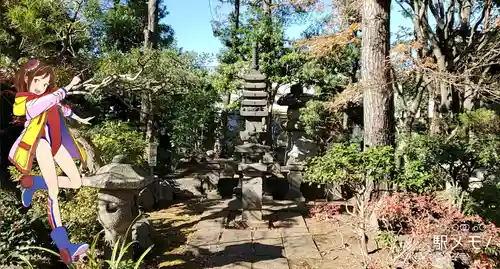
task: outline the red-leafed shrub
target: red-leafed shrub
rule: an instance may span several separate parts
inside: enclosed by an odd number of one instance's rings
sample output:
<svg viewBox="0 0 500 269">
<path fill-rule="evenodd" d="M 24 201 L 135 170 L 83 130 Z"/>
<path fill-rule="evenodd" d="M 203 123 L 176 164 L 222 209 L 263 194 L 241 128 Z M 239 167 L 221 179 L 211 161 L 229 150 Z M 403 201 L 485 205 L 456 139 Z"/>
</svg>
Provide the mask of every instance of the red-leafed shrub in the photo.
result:
<svg viewBox="0 0 500 269">
<path fill-rule="evenodd" d="M 500 246 L 500 229 L 491 223 L 486 223 L 480 216 L 467 216 L 461 213 L 459 209 L 446 201 L 433 196 L 397 193 L 383 198 L 377 213 L 382 229 L 392 231 L 397 235 L 405 238 L 399 248 L 393 249 L 395 259 L 399 261 L 404 260 L 407 266 L 420 265 L 429 263 L 429 256 L 439 253 L 445 256 L 450 256 L 457 260 L 467 260 L 458 257 L 468 256 L 468 262 L 474 268 L 499 268 L 497 267 L 487 267 L 487 264 L 500 266 L 500 261 L 495 247 Z"/>
<path fill-rule="evenodd" d="M 336 204 L 325 203 L 320 205 L 316 205 L 310 208 L 309 212 L 309 216 L 313 218 L 315 218 L 319 220 L 328 220 L 333 219 L 341 213 L 341 206 Z"/>
</svg>

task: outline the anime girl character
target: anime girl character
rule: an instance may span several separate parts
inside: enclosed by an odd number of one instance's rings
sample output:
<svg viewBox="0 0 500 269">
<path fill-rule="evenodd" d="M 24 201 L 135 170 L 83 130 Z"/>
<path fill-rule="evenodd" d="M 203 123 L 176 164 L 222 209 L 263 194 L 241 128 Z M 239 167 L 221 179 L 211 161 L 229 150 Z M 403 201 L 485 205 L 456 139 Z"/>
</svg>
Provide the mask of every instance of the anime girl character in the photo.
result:
<svg viewBox="0 0 500 269">
<path fill-rule="evenodd" d="M 20 181 L 23 188 L 22 193 L 22 202 L 25 207 L 30 207 L 34 193 L 39 190 L 48 190 L 48 210 L 49 222 L 52 228 L 51 237 L 59 250 L 60 256 L 65 264 L 70 264 L 75 261 L 88 250 L 88 244 L 84 243 L 73 244 L 69 241 L 67 229 L 62 225 L 58 201 L 58 188 L 64 188 L 79 189 L 82 184 L 81 176 L 73 158 L 79 159 L 85 167 L 86 155 L 69 131 L 65 118 L 71 118 L 86 125 L 94 117 L 83 119 L 74 114 L 69 106 L 63 106 L 60 102 L 66 97 L 67 92 L 80 82 L 80 77 L 74 77 L 70 84 L 63 88 L 55 88 L 55 76 L 53 68 L 37 60 L 31 60 L 19 69 L 14 78 L 14 86 L 17 90 L 13 111 L 14 116 L 26 118 L 23 131 L 10 150 L 9 159 L 22 174 Z M 29 174 L 35 157 L 41 172 L 42 176 L 34 176 Z M 65 176 L 57 176 L 55 163 L 64 171 Z"/>
</svg>

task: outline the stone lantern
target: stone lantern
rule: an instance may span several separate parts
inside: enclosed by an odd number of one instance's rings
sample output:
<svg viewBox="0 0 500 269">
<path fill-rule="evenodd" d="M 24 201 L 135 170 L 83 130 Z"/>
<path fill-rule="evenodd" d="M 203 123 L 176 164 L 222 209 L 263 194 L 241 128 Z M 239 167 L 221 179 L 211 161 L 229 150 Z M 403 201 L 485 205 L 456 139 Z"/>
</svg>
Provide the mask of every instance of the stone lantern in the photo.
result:
<svg viewBox="0 0 500 269">
<path fill-rule="evenodd" d="M 288 145 L 285 160 L 285 167 L 283 167 L 282 172 L 286 172 L 290 187 L 289 191 L 287 195 L 287 199 L 290 199 L 303 201 L 304 199 L 300 190 L 302 182 L 302 167 L 304 160 L 308 157 L 312 157 L 316 155 L 316 143 L 307 137 L 300 121 L 300 109 L 304 107 L 308 101 L 313 100 L 316 96 L 304 92 L 302 85 L 298 84 L 293 84 L 290 89 L 290 93 L 280 97 L 277 103 L 283 106 L 287 106 L 287 117 L 288 119 L 286 127 L 288 134 Z"/>
<path fill-rule="evenodd" d="M 152 231 L 151 225 L 145 217 L 141 217 L 134 224 L 133 222 L 140 213 L 138 207 L 138 195 L 140 190 L 144 188 L 154 180 L 151 177 L 136 169 L 130 164 L 125 163 L 124 156 L 120 155 L 113 158 L 111 163 L 100 168 L 95 175 L 83 178 L 85 186 L 91 187 L 99 189 L 98 198 L 98 214 L 99 220 L 105 231 L 105 239 L 113 246 L 119 238 L 124 238 L 127 230 L 131 224 L 131 239 L 138 242 L 141 249 L 146 249 L 152 245 L 151 235 Z"/>
</svg>

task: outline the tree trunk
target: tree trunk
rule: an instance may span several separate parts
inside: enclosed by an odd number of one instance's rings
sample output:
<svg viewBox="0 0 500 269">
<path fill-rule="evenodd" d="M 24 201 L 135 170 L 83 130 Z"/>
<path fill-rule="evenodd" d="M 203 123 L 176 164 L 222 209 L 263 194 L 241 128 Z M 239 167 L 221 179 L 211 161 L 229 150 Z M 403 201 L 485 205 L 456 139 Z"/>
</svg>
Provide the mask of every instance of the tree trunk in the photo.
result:
<svg viewBox="0 0 500 269">
<path fill-rule="evenodd" d="M 239 27 L 240 8 L 240 0 L 235 0 L 234 13 L 235 32 L 238 31 Z M 235 34 L 233 41 L 235 41 L 236 41 L 237 36 Z M 233 42 L 233 48 L 236 48 L 235 43 Z"/>
<path fill-rule="evenodd" d="M 153 104 L 153 98 L 154 98 L 151 94 L 149 85 L 148 85 L 141 94 L 141 123 L 143 124 L 144 128 L 146 142 L 148 143 L 148 147 L 145 152 L 149 152 L 149 144 L 157 141 L 157 140 L 154 134 L 154 124 L 153 113 L 154 109 Z M 148 23 L 147 27 L 144 31 L 144 49 L 155 49 L 157 45 L 157 36 L 158 14 L 158 0 L 149 0 L 148 5 Z"/>
<path fill-rule="evenodd" d="M 390 12 L 390 0 L 363 0 L 362 5 L 362 23 L 361 27 L 362 37 L 361 70 L 361 83 L 363 90 L 364 132 L 364 148 L 390 145 L 394 145 L 394 107 L 392 90 L 390 78 L 390 64 L 389 60 L 390 32 L 389 26 Z M 370 188 L 368 182 L 363 196 L 370 198 L 372 193 L 372 189 L 381 190 L 387 189 L 388 184 L 381 184 L 374 182 L 374 188 Z M 376 220 L 376 212 L 372 212 L 368 215 L 363 215 L 361 220 L 365 225 L 368 221 L 374 229 L 378 227 L 376 221 L 369 220 Z M 361 230 L 360 241 L 363 255 L 367 255 L 366 234 L 365 229 Z M 380 197 L 382 193 L 387 193 L 378 191 L 376 196 Z"/>
<path fill-rule="evenodd" d="M 234 27 L 231 33 L 231 43 L 232 49 L 235 54 L 239 54 L 238 47 L 238 37 L 237 32 L 239 29 L 240 4 L 240 0 L 235 0 L 234 9 L 233 14 L 234 12 Z M 228 118 L 229 114 L 227 109 L 224 109 L 222 113 L 222 129 L 223 141 L 220 143 L 221 147 L 221 155 L 225 157 L 228 155 L 228 151 L 226 143 L 226 139 L 228 135 Z M 227 94 L 226 107 L 230 104 L 231 100 L 231 94 L 230 90 Z"/>
<path fill-rule="evenodd" d="M 144 49 L 152 49 L 156 48 L 157 42 L 156 35 L 158 20 L 157 22 L 158 10 L 158 4 L 157 0 L 149 0 L 148 5 L 148 23 L 147 27 L 144 31 Z M 141 100 L 141 121 L 146 127 L 146 136 L 151 136 L 151 134 L 149 133 L 152 126 L 151 111 L 153 110 L 150 96 L 149 87 L 142 93 Z"/>
<path fill-rule="evenodd" d="M 390 80 L 389 55 L 389 24 L 390 0 L 363 0 L 362 21 L 362 44 L 361 67 L 361 83 L 363 88 L 364 126 L 364 143 L 365 147 L 372 147 L 389 145 L 393 144 L 394 113 L 393 98 Z"/>
<path fill-rule="evenodd" d="M 440 101 L 439 94 L 439 83 L 436 78 L 433 84 L 428 86 L 429 92 L 429 102 L 428 111 L 429 115 L 430 127 L 429 133 L 431 136 L 435 136 L 440 134 L 441 132 L 441 114 L 439 110 L 441 99 Z"/>
<path fill-rule="evenodd" d="M 145 30 L 144 47 L 147 48 L 156 48 L 157 42 L 157 37 L 158 13 L 158 1 L 156 0 L 149 0 L 148 5 L 148 24 L 146 29 Z"/>
<path fill-rule="evenodd" d="M 271 81 L 270 83 L 268 80 L 267 84 L 268 100 L 269 107 L 268 108 L 269 113 L 267 117 L 266 141 L 265 143 L 272 148 L 274 147 L 273 138 L 273 117 L 272 108 L 274 101 L 279 85 L 279 84 L 274 88 Z M 266 24 L 272 25 L 272 9 L 271 11 L 272 0 L 264 0 L 263 3 L 264 16 L 264 20 L 266 20 Z M 269 49 L 263 46 L 262 46 L 265 51 Z M 272 28 L 271 29 L 272 32 Z"/>
</svg>

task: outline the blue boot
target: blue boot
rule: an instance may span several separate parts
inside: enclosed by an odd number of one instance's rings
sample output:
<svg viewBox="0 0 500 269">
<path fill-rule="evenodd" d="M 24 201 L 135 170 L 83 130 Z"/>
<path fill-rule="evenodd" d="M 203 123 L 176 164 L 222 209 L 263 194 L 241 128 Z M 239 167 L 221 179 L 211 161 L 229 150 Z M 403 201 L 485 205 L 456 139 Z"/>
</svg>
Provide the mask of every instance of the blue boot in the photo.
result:
<svg viewBox="0 0 500 269">
<path fill-rule="evenodd" d="M 54 242 L 59 250 L 60 256 L 63 262 L 67 265 L 71 264 L 75 261 L 78 261 L 79 257 L 84 254 L 89 248 L 88 244 L 82 243 L 77 244 L 73 244 L 69 241 L 67 232 L 66 228 L 62 227 L 56 227 L 51 233 L 51 237 Z"/>
<path fill-rule="evenodd" d="M 29 207 L 31 204 L 34 193 L 39 190 L 47 190 L 47 186 L 43 178 L 44 177 L 39 176 L 25 175 L 20 180 L 21 184 L 24 188 L 22 192 L 22 202 L 25 207 Z"/>
</svg>

